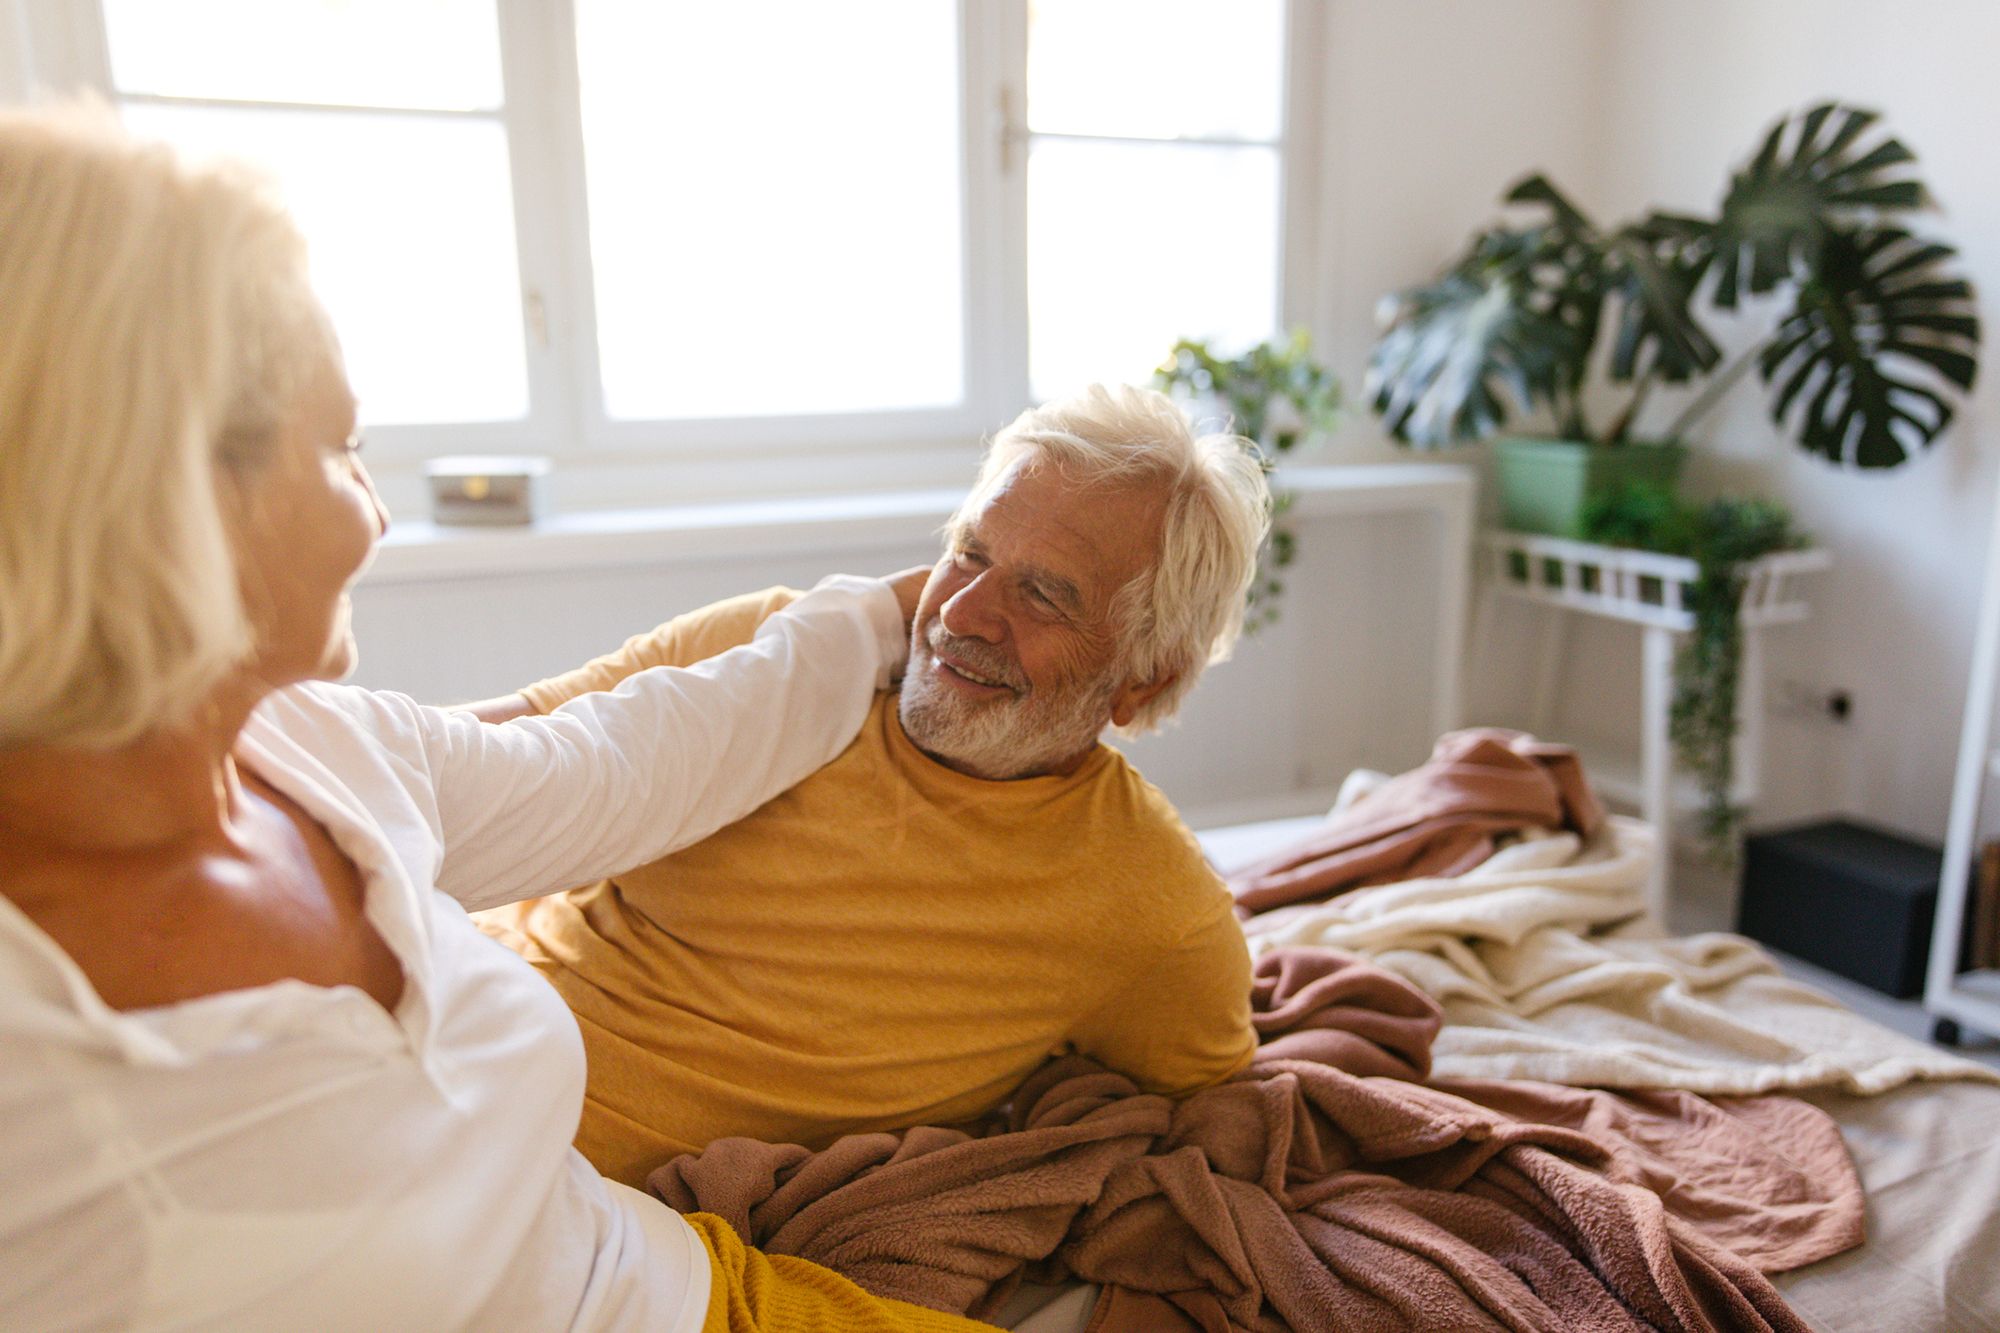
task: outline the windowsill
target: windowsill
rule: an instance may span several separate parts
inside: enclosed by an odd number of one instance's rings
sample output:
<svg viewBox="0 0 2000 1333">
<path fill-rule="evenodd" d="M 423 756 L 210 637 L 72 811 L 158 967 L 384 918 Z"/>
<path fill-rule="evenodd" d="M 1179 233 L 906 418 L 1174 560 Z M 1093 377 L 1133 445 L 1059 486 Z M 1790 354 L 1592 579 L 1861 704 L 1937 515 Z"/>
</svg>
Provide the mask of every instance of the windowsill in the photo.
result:
<svg viewBox="0 0 2000 1333">
<path fill-rule="evenodd" d="M 781 554 L 803 550 L 835 551 L 892 545 L 906 539 L 922 540 L 937 530 L 962 496 L 963 491 L 925 490 L 565 513 L 546 516 L 531 525 L 482 526 L 440 525 L 425 521 L 399 522 L 390 529 L 365 580 L 377 585 L 565 569 L 611 568 L 668 563 L 682 559 Z"/>
<path fill-rule="evenodd" d="M 365 580 L 370 586 L 474 578 L 522 573 L 664 564 L 683 560 L 862 550 L 925 542 L 932 538 L 963 496 L 963 488 L 879 492 L 621 510 L 592 510 L 550 515 L 529 526 L 440 526 L 426 521 L 399 522 L 386 537 Z M 1298 495 L 1287 517 L 1298 521 L 1357 513 L 1428 511 L 1469 526 L 1476 475 L 1463 465 L 1359 464 L 1280 469 L 1273 483 Z"/>
</svg>

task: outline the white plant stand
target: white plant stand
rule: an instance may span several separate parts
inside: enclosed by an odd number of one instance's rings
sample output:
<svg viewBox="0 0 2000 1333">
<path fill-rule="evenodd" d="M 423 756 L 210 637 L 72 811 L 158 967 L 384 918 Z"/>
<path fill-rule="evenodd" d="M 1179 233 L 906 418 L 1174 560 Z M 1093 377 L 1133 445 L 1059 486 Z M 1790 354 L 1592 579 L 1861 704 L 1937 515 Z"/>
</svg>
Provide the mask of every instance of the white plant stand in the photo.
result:
<svg viewBox="0 0 2000 1333">
<path fill-rule="evenodd" d="M 2000 969 L 1958 970 L 1974 847 L 1978 839 L 1986 779 L 2000 775 L 2000 751 L 1993 748 L 1993 718 L 1996 692 L 2000 690 L 2000 501 L 1996 501 L 1996 523 L 1989 547 L 1981 610 L 1976 633 L 1926 978 L 1924 1007 L 1933 1017 L 1933 1038 L 1944 1045 L 1957 1044 L 1961 1025 L 2000 1036 Z"/>
<path fill-rule="evenodd" d="M 1700 571 L 1690 558 L 1551 537 L 1490 530 L 1480 540 L 1481 616 L 1488 613 L 1493 594 L 1539 603 L 1560 612 L 1577 612 L 1640 625 L 1642 682 L 1637 769 L 1610 756 L 1585 756 L 1586 767 L 1604 794 L 1634 805 L 1655 831 L 1657 852 L 1647 890 L 1647 910 L 1663 924 L 1670 876 L 1672 816 L 1677 805 L 1691 805 L 1699 798 L 1693 789 L 1676 794 L 1669 731 L 1676 639 L 1693 627 L 1694 617 L 1685 600 Z M 1796 596 L 1794 576 L 1824 570 L 1832 561 L 1825 550 L 1774 553 L 1748 565 L 1741 614 L 1744 630 L 1732 799 L 1747 804 L 1759 789 L 1763 730 L 1761 630 L 1805 619 L 1809 608 Z M 1546 733 L 1561 683 L 1569 616 L 1557 614 L 1542 637 L 1531 705 L 1532 728 Z"/>
</svg>

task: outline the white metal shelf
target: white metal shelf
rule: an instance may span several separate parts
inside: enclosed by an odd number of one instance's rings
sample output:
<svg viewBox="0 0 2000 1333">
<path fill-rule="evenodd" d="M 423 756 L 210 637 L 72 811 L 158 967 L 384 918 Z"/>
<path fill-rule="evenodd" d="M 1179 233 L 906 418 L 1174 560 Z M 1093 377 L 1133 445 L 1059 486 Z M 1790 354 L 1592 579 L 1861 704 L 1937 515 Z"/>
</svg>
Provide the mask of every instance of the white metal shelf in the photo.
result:
<svg viewBox="0 0 2000 1333">
<path fill-rule="evenodd" d="M 1591 749 L 1585 755 L 1587 768 L 1606 797 L 1634 804 L 1656 831 L 1658 854 L 1648 888 L 1648 906 L 1655 918 L 1664 921 L 1672 812 L 1698 804 L 1699 794 L 1691 783 L 1674 781 L 1669 730 L 1675 638 L 1695 625 L 1689 603 L 1700 569 L 1692 558 L 1539 535 L 1490 530 L 1480 537 L 1480 591 L 1633 624 L 1643 630 L 1641 724 L 1636 761 Z M 1744 569 L 1745 587 L 1739 615 L 1745 631 L 1739 681 L 1739 718 L 1732 799 L 1747 804 L 1759 790 L 1762 747 L 1762 629 L 1803 620 L 1810 610 L 1798 593 L 1797 577 L 1829 568 L 1832 556 L 1822 549 L 1780 552 L 1752 562 Z M 1547 734 L 1559 687 L 1567 627 L 1565 616 L 1557 616 L 1543 637 L 1531 711 L 1535 731 Z M 1481 596 L 1482 615 L 1490 599 Z"/>
<path fill-rule="evenodd" d="M 1699 577 L 1699 566 L 1692 558 L 1546 536 L 1499 531 L 1482 534 L 1481 542 L 1490 586 L 1503 593 L 1681 633 L 1693 629 L 1694 615 L 1686 606 L 1690 590 Z M 1820 548 L 1776 553 L 1753 562 L 1744 569 L 1745 587 L 1740 618 L 1746 628 L 1798 622 L 1808 615 L 1808 606 L 1797 598 L 1793 576 L 1828 569 L 1831 555 Z"/>
</svg>

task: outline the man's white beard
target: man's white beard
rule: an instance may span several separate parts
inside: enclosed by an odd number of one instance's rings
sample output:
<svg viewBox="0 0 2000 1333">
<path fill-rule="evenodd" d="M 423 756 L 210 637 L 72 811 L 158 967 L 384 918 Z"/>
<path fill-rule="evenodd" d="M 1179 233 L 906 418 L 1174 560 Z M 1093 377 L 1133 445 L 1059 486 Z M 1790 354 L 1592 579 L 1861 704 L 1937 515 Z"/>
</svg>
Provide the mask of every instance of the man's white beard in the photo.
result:
<svg viewBox="0 0 2000 1333">
<path fill-rule="evenodd" d="M 1117 671 L 1058 690 L 1034 691 L 1001 655 L 981 641 L 951 637 L 936 620 L 913 638 L 911 657 L 899 699 L 899 716 L 906 733 L 919 749 L 960 771 L 993 781 L 1037 776 L 1089 749 L 1103 730 L 1120 680 Z M 950 685 L 936 678 L 936 653 L 942 649 L 987 679 L 1001 682 L 1016 690 L 1015 698 L 974 701 L 955 696 Z"/>
</svg>

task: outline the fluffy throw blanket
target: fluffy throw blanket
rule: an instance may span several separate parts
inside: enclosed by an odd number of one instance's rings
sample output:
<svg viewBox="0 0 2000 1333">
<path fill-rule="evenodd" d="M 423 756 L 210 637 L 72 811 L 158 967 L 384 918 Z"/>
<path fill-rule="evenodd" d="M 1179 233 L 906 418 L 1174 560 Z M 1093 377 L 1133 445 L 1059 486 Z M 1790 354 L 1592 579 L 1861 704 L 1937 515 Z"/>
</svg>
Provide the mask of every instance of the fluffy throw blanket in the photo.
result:
<svg viewBox="0 0 2000 1333">
<path fill-rule="evenodd" d="M 676 1209 L 717 1213 L 756 1245 L 827 1264 L 877 1293 L 957 1312 L 990 1312 L 1023 1274 L 1109 1283 L 1094 1329 L 1174 1329 L 1804 1329 L 1763 1274 L 1817 1259 L 1860 1241 L 1860 1190 L 1836 1128 L 1825 1115 L 1785 1098 L 1709 1104 L 1674 1094 L 1637 1098 L 1571 1088 L 1420 1083 L 1439 1016 L 1432 1001 L 1393 975 L 1333 951 L 1280 951 L 1259 962 L 1254 1001 L 1263 1044 L 1253 1066 L 1229 1082 L 1178 1101 L 1141 1093 L 1126 1079 L 1075 1057 L 1050 1064 L 1021 1088 L 1005 1119 L 976 1134 L 939 1128 L 850 1136 L 823 1150 L 727 1139 L 657 1170 L 650 1186 Z"/>
<path fill-rule="evenodd" d="M 1295 904 L 1252 916 L 1243 925 L 1255 954 L 1294 945 L 1329 946 L 1359 952 L 1441 1001 L 1446 1022 L 1432 1053 L 1438 1073 L 1452 1077 L 1535 1080 L 1576 1085 L 1741 1094 L 1825 1086 L 1872 1094 L 1920 1077 L 2000 1080 L 1999 1072 L 1868 1023 L 1812 988 L 1785 978 L 1759 945 L 1722 932 L 1662 940 L 1637 923 L 1654 845 L 1647 825 L 1614 816 L 1588 841 L 1570 833 L 1529 835 L 1459 875 L 1419 878 L 1355 890 L 1323 902 Z"/>
</svg>

